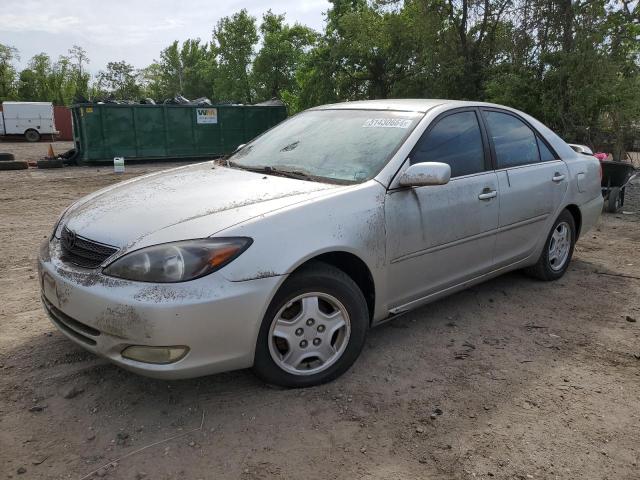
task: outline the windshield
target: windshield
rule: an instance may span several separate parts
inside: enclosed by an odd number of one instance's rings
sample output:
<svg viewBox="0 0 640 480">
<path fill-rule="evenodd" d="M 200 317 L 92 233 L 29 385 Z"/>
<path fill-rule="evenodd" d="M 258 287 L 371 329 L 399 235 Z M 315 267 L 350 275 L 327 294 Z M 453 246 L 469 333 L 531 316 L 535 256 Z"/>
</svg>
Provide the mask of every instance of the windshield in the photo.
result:
<svg viewBox="0 0 640 480">
<path fill-rule="evenodd" d="M 255 140 L 230 157 L 230 164 L 235 167 L 285 173 L 296 172 L 309 178 L 347 183 L 361 182 L 372 178 L 379 172 L 417 124 L 422 115 L 418 113 L 381 110 L 349 110 L 336 109 L 303 112 L 280 124 Z"/>
</svg>

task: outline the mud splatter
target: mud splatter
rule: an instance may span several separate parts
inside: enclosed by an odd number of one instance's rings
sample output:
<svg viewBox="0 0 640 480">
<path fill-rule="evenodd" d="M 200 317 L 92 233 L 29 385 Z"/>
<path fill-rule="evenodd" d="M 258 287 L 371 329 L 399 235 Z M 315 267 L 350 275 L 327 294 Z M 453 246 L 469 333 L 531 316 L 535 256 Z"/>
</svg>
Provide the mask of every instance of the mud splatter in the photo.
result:
<svg viewBox="0 0 640 480">
<path fill-rule="evenodd" d="M 134 294 L 134 299 L 141 302 L 166 303 L 173 303 L 188 300 L 200 300 L 204 298 L 212 299 L 216 297 L 211 290 L 178 287 L 174 286 L 154 285 L 141 288 L 138 292 Z"/>
<path fill-rule="evenodd" d="M 248 277 L 238 280 L 231 280 L 234 282 L 240 282 L 260 279 L 273 277 L 283 275 L 272 271 L 258 271 L 255 276 Z"/>
<path fill-rule="evenodd" d="M 140 339 L 148 339 L 152 337 L 153 330 L 151 322 L 146 319 L 142 318 L 134 307 L 126 305 L 119 305 L 115 307 L 109 307 L 105 310 L 97 317 L 95 325 L 98 329 L 112 336 L 133 340 Z"/>
</svg>

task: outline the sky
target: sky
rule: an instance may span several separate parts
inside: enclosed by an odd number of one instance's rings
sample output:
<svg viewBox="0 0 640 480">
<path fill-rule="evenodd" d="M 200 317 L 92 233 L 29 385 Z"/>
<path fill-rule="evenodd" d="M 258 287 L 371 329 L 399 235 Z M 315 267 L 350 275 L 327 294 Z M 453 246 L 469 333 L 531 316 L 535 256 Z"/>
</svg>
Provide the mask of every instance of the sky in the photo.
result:
<svg viewBox="0 0 640 480">
<path fill-rule="evenodd" d="M 43 52 L 55 59 L 62 54 L 66 54 L 74 44 L 80 45 L 87 51 L 90 62 L 88 69 L 94 74 L 105 67 L 106 62 L 124 60 L 138 68 L 143 68 L 159 57 L 160 51 L 176 40 L 182 41 L 191 38 L 200 38 L 204 41 L 210 41 L 212 29 L 220 18 L 230 15 L 243 8 L 259 19 L 270 7 L 274 13 L 285 13 L 288 23 L 298 22 L 319 30 L 324 26 L 324 14 L 330 6 L 327 0 L 181 0 L 128 0 L 0 0 L 0 43 L 16 47 L 19 51 L 20 59 L 16 64 L 18 69 L 24 68 L 33 55 Z"/>
</svg>

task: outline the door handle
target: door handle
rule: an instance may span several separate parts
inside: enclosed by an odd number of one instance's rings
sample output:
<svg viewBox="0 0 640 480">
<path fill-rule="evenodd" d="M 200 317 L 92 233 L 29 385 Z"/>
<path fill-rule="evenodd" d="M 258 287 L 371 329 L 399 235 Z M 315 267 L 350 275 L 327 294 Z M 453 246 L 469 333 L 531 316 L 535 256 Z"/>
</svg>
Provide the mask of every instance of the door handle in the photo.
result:
<svg viewBox="0 0 640 480">
<path fill-rule="evenodd" d="M 496 197 L 497 195 L 497 191 L 488 189 L 489 188 L 485 188 L 482 193 L 478 195 L 478 199 L 481 200 L 489 200 Z"/>
<path fill-rule="evenodd" d="M 552 176 L 552 181 L 557 183 L 562 181 L 565 179 L 565 175 L 558 172 L 555 172 L 553 178 Z"/>
</svg>

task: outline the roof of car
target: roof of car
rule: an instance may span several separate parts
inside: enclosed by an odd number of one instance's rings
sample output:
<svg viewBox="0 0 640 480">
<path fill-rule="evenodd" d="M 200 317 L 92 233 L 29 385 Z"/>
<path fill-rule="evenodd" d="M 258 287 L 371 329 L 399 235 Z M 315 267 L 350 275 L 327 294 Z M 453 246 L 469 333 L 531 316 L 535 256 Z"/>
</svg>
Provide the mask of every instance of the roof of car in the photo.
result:
<svg viewBox="0 0 640 480">
<path fill-rule="evenodd" d="M 430 110 L 436 107 L 444 107 L 440 111 L 462 107 L 490 107 L 497 108 L 515 113 L 533 125 L 538 131 L 551 145 L 562 158 L 568 158 L 575 157 L 576 153 L 559 137 L 551 130 L 539 121 L 527 114 L 507 106 L 483 102 L 442 99 L 387 99 L 383 100 L 371 100 L 346 102 L 317 106 L 310 110 L 327 110 L 342 109 L 365 110 L 390 110 L 425 113 Z"/>
<path fill-rule="evenodd" d="M 452 106 L 475 106 L 479 105 L 494 106 L 500 106 L 481 102 L 475 102 L 441 99 L 386 99 L 383 100 L 352 101 L 318 106 L 314 108 L 315 110 L 322 109 L 352 109 L 375 110 L 397 110 L 406 111 L 425 112 L 436 106 L 447 104 Z"/>
</svg>

